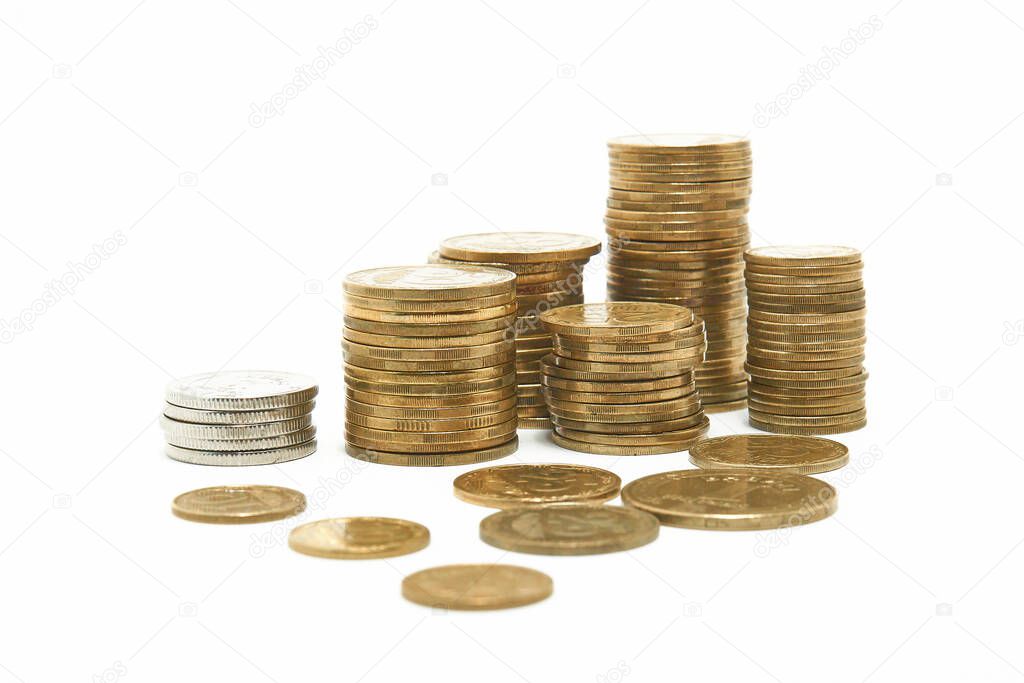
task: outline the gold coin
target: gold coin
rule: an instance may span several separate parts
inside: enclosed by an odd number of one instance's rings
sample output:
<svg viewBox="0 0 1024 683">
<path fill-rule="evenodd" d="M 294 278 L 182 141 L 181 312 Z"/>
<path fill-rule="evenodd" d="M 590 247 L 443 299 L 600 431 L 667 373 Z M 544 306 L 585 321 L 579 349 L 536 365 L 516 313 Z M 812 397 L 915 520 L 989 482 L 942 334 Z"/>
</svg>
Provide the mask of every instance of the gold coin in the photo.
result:
<svg viewBox="0 0 1024 683">
<path fill-rule="evenodd" d="M 533 417 L 520 415 L 518 419 L 518 429 L 538 429 L 551 430 L 551 422 L 549 417 Z"/>
<path fill-rule="evenodd" d="M 402 596 L 412 602 L 437 609 L 454 610 L 492 610 L 523 606 L 544 600 L 553 593 L 553 584 L 550 577 L 538 571 L 518 566 L 494 564 L 465 564 L 441 566 L 419 571 L 404 578 L 402 582 Z"/>
<path fill-rule="evenodd" d="M 750 178 L 752 174 L 752 166 L 747 165 L 723 171 L 705 171 L 685 173 L 649 172 L 634 172 L 615 169 L 610 169 L 610 180 L 609 184 L 613 187 L 620 187 L 620 183 L 626 182 L 655 183 L 702 183 Z"/>
<path fill-rule="evenodd" d="M 752 191 L 752 186 L 749 180 L 739 180 L 714 183 L 684 185 L 679 190 L 673 191 L 651 192 L 624 190 L 609 188 L 609 198 L 632 201 L 684 201 L 677 198 L 682 198 L 695 196 L 702 197 L 726 197 L 730 198 L 749 197 Z"/>
<path fill-rule="evenodd" d="M 737 469 L 702 469 L 667 472 L 644 477 L 628 484 L 621 492 L 625 504 L 655 514 L 664 525 L 696 529 L 741 530 L 771 529 L 810 523 L 830 516 L 837 508 L 837 495 L 835 489 L 826 483 L 801 474 Z"/>
<path fill-rule="evenodd" d="M 803 370 L 773 369 L 755 365 L 748 361 L 745 366 L 750 375 L 760 381 L 770 382 L 774 381 L 807 382 L 809 386 L 813 383 L 841 381 L 851 383 L 863 373 L 863 369 L 859 364 L 849 367 L 825 370 Z"/>
<path fill-rule="evenodd" d="M 651 455 L 681 452 L 687 449 L 690 442 L 684 442 L 655 445 L 614 445 L 590 443 L 567 438 L 552 431 L 551 437 L 554 443 L 562 447 L 579 452 L 601 455 L 632 456 Z"/>
<path fill-rule="evenodd" d="M 637 342 L 632 338 L 626 338 L 619 342 L 602 343 L 589 341 L 580 343 L 572 343 L 569 338 L 559 336 L 555 341 L 554 351 L 559 355 L 564 355 L 575 352 L 587 352 L 613 354 L 646 354 L 676 351 L 686 352 L 706 343 L 703 336 L 704 326 L 702 322 L 692 327 L 698 329 L 701 333 L 686 336 L 672 341 L 656 342 Z"/>
<path fill-rule="evenodd" d="M 849 412 L 819 416 L 793 416 L 770 414 L 751 408 L 747 410 L 750 418 L 760 423 L 782 426 L 811 427 L 831 426 L 856 422 L 866 419 L 866 409 L 861 409 Z"/>
<path fill-rule="evenodd" d="M 380 380 L 354 378 L 346 375 L 345 382 L 347 387 L 362 392 L 384 396 L 415 396 L 423 404 L 438 406 L 445 404 L 434 402 L 446 397 L 467 396 L 466 403 L 475 402 L 468 396 L 510 388 L 514 393 L 515 377 L 510 371 L 501 376 L 489 380 L 447 382 L 439 378 L 436 384 L 426 383 L 387 383 Z M 403 403 L 390 403 L 382 400 L 382 405 L 406 405 Z M 430 381 L 429 375 L 423 375 L 420 380 Z M 451 405 L 463 405 L 457 402 Z M 501 396 L 507 392 L 501 392 Z"/>
<path fill-rule="evenodd" d="M 545 392 L 548 397 L 554 399 L 584 403 L 639 403 L 661 401 L 683 397 L 692 393 L 692 387 L 686 386 L 660 390 L 629 393 L 606 393 L 566 391 L 548 387 Z"/>
<path fill-rule="evenodd" d="M 485 346 L 500 343 L 509 343 L 515 338 L 504 329 L 479 334 L 459 336 L 425 337 L 421 336 L 411 337 L 404 337 L 387 334 L 377 334 L 357 331 L 346 327 L 343 331 L 343 337 L 346 341 L 368 347 L 373 347 L 395 349 L 407 349 L 415 351 Z"/>
<path fill-rule="evenodd" d="M 621 483 L 620 478 L 612 472 L 589 466 L 566 464 L 516 464 L 483 468 L 465 473 L 456 478 L 453 483 L 455 496 L 463 501 L 484 506 L 504 509 L 558 503 L 602 503 L 617 497 Z"/>
<path fill-rule="evenodd" d="M 747 280 L 746 285 L 748 293 L 779 298 L 786 296 L 823 296 L 839 294 L 847 295 L 863 291 L 863 283 L 860 279 L 851 281 L 821 284 L 768 284 L 756 281 Z"/>
<path fill-rule="evenodd" d="M 725 210 L 749 207 L 749 198 L 742 198 L 723 199 L 713 198 L 696 198 L 692 201 L 672 202 L 645 202 L 614 199 L 606 199 L 606 205 L 610 208 L 628 210 L 663 212 L 679 212 Z"/>
<path fill-rule="evenodd" d="M 766 403 L 753 398 L 749 399 L 749 408 L 754 411 L 775 416 L 808 417 L 821 417 L 839 414 L 845 414 L 864 410 L 866 406 L 865 398 L 862 394 L 859 398 L 847 402 L 821 406 L 806 406 L 790 405 L 786 402 L 780 403 Z"/>
<path fill-rule="evenodd" d="M 582 272 L 579 266 L 573 262 L 569 262 L 564 267 L 554 270 L 546 270 L 541 272 L 527 273 L 517 275 L 516 288 L 518 293 L 523 286 L 529 287 L 548 284 L 565 284 L 567 280 L 577 280 L 582 281 Z"/>
<path fill-rule="evenodd" d="M 638 303 L 624 302 L 574 305 L 551 310 L 541 314 L 541 319 L 547 328 L 558 334 L 591 337 L 618 337 L 634 335 L 663 333 L 688 327 L 694 323 L 692 313 L 687 309 L 666 304 Z"/>
<path fill-rule="evenodd" d="M 345 369 L 346 379 L 354 379 L 385 384 L 395 384 L 405 388 L 417 385 L 428 385 L 442 390 L 452 385 L 498 379 L 511 379 L 514 365 L 509 361 L 500 365 L 459 371 L 441 372 L 379 370 L 359 367 L 347 363 Z M 367 389 L 373 391 L 401 393 L 398 389 L 391 387 L 379 389 Z M 442 393 L 453 393 L 449 390 Z"/>
<path fill-rule="evenodd" d="M 528 263 L 577 260 L 591 257 L 602 249 L 600 241 L 587 236 L 566 233 L 546 232 L 494 232 L 459 236 L 443 240 L 438 251 L 442 257 L 471 261 L 490 261 L 500 263 Z"/>
<path fill-rule="evenodd" d="M 421 323 L 393 323 L 363 320 L 359 318 L 346 315 L 343 320 L 345 326 L 356 331 L 384 335 L 393 335 L 401 337 L 441 337 L 464 336 L 497 332 L 502 332 L 512 336 L 511 328 L 516 321 L 515 314 L 473 322 Z"/>
<path fill-rule="evenodd" d="M 704 359 L 705 344 L 701 344 L 687 348 L 668 351 L 644 353 L 616 353 L 581 351 L 560 349 L 557 357 L 575 361 L 583 361 L 588 363 L 609 364 L 648 364 L 666 362 L 679 363 L 689 367 L 693 367 L 700 364 Z M 598 369 L 595 365 L 592 369 Z"/>
<path fill-rule="evenodd" d="M 630 412 L 620 413 L 609 413 L 597 415 L 588 411 L 575 411 L 553 406 L 548 407 L 552 419 L 557 418 L 561 421 L 585 422 L 609 426 L 605 431 L 612 433 L 621 432 L 628 429 L 617 425 L 629 423 L 663 423 L 688 419 L 701 412 L 701 404 L 695 396 L 691 403 L 668 411 L 639 413 Z M 642 430 L 638 429 L 634 431 L 627 431 L 627 433 L 634 433 Z M 597 431 L 595 430 L 581 430 L 585 431 Z"/>
<path fill-rule="evenodd" d="M 793 314 L 839 314 L 864 310 L 866 299 L 862 298 L 857 300 L 833 304 L 823 303 L 802 303 L 798 304 L 766 303 L 758 299 L 752 299 L 748 298 L 750 309 L 762 313 Z"/>
<path fill-rule="evenodd" d="M 349 517 L 318 520 L 298 526 L 291 531 L 288 538 L 289 547 L 299 553 L 318 557 L 334 559 L 370 559 L 394 557 L 415 552 L 429 545 L 430 535 L 428 529 L 417 523 L 400 519 L 373 517 Z"/>
<path fill-rule="evenodd" d="M 402 442 L 387 438 L 365 438 L 353 435 L 346 429 L 346 443 L 364 451 L 376 453 L 374 462 L 384 462 L 382 454 L 433 455 L 442 454 L 450 457 L 448 462 L 428 462 L 423 464 L 467 464 L 503 457 L 494 454 L 493 449 L 505 445 L 516 438 L 513 425 L 513 429 L 510 433 L 493 438 L 461 442 L 435 443 L 416 443 Z M 455 454 L 466 454 L 461 461 Z M 486 451 L 486 456 L 479 455 L 482 451 Z M 483 456 L 483 460 L 477 458 Z"/>
<path fill-rule="evenodd" d="M 649 369 L 639 368 L 632 368 L 629 373 L 616 371 L 611 372 L 585 371 L 566 368 L 555 365 L 555 356 L 549 355 L 541 359 L 541 370 L 546 375 L 574 381 L 621 382 L 644 381 L 663 379 L 690 374 L 690 367 L 682 370 L 672 366 L 664 367 L 661 363 Z"/>
<path fill-rule="evenodd" d="M 776 358 L 764 358 L 759 353 L 755 356 L 755 350 L 752 346 L 747 358 L 751 366 L 755 365 L 761 368 L 770 368 L 774 370 L 790 370 L 800 372 L 820 372 L 843 369 L 860 368 L 865 359 L 865 355 L 861 353 L 852 356 L 846 355 L 836 358 L 824 358 L 820 360 L 804 360 L 803 356 L 813 357 L 813 354 L 789 355 L 796 360 L 788 361 L 780 360 Z M 759 377 L 764 370 L 759 370 Z"/>
<path fill-rule="evenodd" d="M 394 360 L 371 358 L 355 354 L 345 353 L 344 358 L 348 369 L 356 368 L 372 370 L 389 371 L 400 373 L 413 373 L 469 371 L 499 367 L 503 367 L 516 359 L 515 352 L 510 349 L 496 355 L 461 359 L 441 360 Z"/>
<path fill-rule="evenodd" d="M 345 353 L 354 356 L 387 360 L 404 361 L 428 361 L 459 360 L 492 356 L 507 352 L 515 351 L 516 347 L 514 341 L 510 339 L 487 344 L 444 348 L 419 349 L 399 348 L 380 346 L 370 346 L 350 341 L 342 341 L 342 348 Z"/>
<path fill-rule="evenodd" d="M 827 435 L 851 432 L 865 427 L 867 423 L 866 418 L 847 423 L 817 426 L 804 426 L 782 425 L 759 421 L 753 418 L 749 418 L 749 423 L 751 427 L 764 431 L 782 434 L 805 435 Z"/>
<path fill-rule="evenodd" d="M 804 474 L 811 474 L 831 471 L 844 466 L 849 460 L 848 448 L 842 444 L 828 439 L 797 436 L 774 436 L 742 434 L 705 439 L 691 447 L 689 458 L 694 465 L 703 468 L 740 468 Z"/>
<path fill-rule="evenodd" d="M 531 385 L 540 384 L 542 376 L 541 372 L 539 370 L 531 372 L 517 371 L 516 374 L 516 380 L 519 385 Z"/>
<path fill-rule="evenodd" d="M 666 360 L 645 363 L 641 362 L 634 363 L 626 362 L 607 362 L 577 361 L 558 355 L 544 356 L 556 367 L 582 372 L 593 372 L 618 373 L 623 376 L 627 376 L 639 374 L 647 375 L 659 372 L 676 374 L 692 370 L 694 366 L 700 363 L 700 357 L 683 360 Z"/>
<path fill-rule="evenodd" d="M 803 278 L 838 277 L 848 279 L 861 277 L 863 270 L 863 264 L 859 263 L 844 265 L 818 266 L 771 266 L 746 260 L 745 272 L 749 276 L 782 276 L 788 278 L 794 278 L 800 281 L 808 281 Z"/>
<path fill-rule="evenodd" d="M 645 512 L 617 506 L 576 504 L 557 504 L 548 506 L 521 508 L 497 512 L 483 519 L 480 524 L 480 536 L 483 541 L 495 547 L 515 552 L 549 555 L 585 555 L 624 551 L 650 543 L 657 538 L 660 526 L 657 518 Z"/>
<path fill-rule="evenodd" d="M 461 312 L 419 313 L 414 313 L 383 311 L 362 308 L 346 303 L 345 308 L 345 316 L 366 321 L 406 325 L 423 324 L 438 324 L 479 322 L 487 320 L 502 319 L 516 312 L 517 308 L 516 303 L 509 303 L 501 305 Z"/>
<path fill-rule="evenodd" d="M 470 417 L 443 419 L 418 419 L 375 417 L 349 411 L 346 415 L 346 421 L 359 426 L 376 429 L 403 432 L 451 432 L 484 428 L 507 423 L 516 418 L 516 406 L 505 411 Z"/>
<path fill-rule="evenodd" d="M 774 355 L 780 353 L 817 354 L 822 353 L 827 354 L 856 349 L 863 350 L 867 340 L 864 335 L 830 341 L 805 341 L 801 342 L 783 341 L 777 341 L 773 339 L 751 338 L 749 343 L 751 348 L 756 348 L 760 354 L 765 355 L 770 352 Z"/>
<path fill-rule="evenodd" d="M 708 414 L 713 414 L 725 412 L 730 412 L 742 409 L 747 406 L 747 398 L 743 398 L 734 400 L 715 403 L 707 402 L 702 401 L 704 412 Z"/>
<path fill-rule="evenodd" d="M 378 268 L 351 273 L 344 279 L 344 291 L 349 294 L 378 299 L 401 299 L 458 300 L 500 294 L 514 289 L 515 275 L 507 271 L 473 265 L 434 265 Z"/>
<path fill-rule="evenodd" d="M 848 247 L 825 245 L 800 245 L 796 246 L 772 246 L 751 248 L 746 254 L 747 262 L 776 266 L 783 265 L 803 267 L 808 266 L 818 267 L 827 266 L 860 264 L 861 260 L 861 251 Z"/>
<path fill-rule="evenodd" d="M 749 389 L 750 396 L 763 399 L 768 398 L 769 402 L 773 401 L 790 400 L 794 398 L 815 399 L 826 399 L 839 401 L 849 396 L 861 394 L 865 391 L 865 383 L 861 382 L 844 386 L 800 388 L 772 386 L 752 380 Z"/>
<path fill-rule="evenodd" d="M 353 387 L 350 380 L 346 380 L 346 397 L 364 404 L 392 408 L 443 409 L 476 406 L 514 398 L 516 393 L 516 389 L 514 381 L 495 389 L 457 394 L 436 394 L 432 395 L 416 394 L 389 394 L 360 390 Z"/>
<path fill-rule="evenodd" d="M 736 223 L 737 221 L 746 220 L 747 213 L 746 209 L 735 209 L 716 211 L 668 212 L 634 211 L 608 208 L 605 213 L 605 218 L 620 221 L 643 223 L 658 223 L 703 224 L 709 222 L 716 224 Z M 615 182 L 613 177 L 613 187 L 620 187 Z"/>
<path fill-rule="evenodd" d="M 588 431 L 589 430 L 573 430 L 559 425 L 555 425 L 555 432 L 562 437 L 579 441 L 596 444 L 623 446 L 653 446 L 686 443 L 690 443 L 707 433 L 710 424 L 707 416 L 702 416 L 702 420 L 694 426 L 672 431 L 635 433 L 624 434 Z"/>
<path fill-rule="evenodd" d="M 513 303 L 516 298 L 516 290 L 512 289 L 504 293 L 464 300 L 422 300 L 378 299 L 345 293 L 345 305 L 371 310 L 380 311 L 414 313 L 438 313 L 447 312 L 454 313 L 488 307 L 498 306 Z"/>
<path fill-rule="evenodd" d="M 521 420 L 525 418 L 541 418 L 550 419 L 550 415 L 546 406 L 518 406 L 517 408 L 518 418 Z M 550 428 L 550 423 L 547 427 Z"/>
<path fill-rule="evenodd" d="M 393 407 L 377 405 L 360 402 L 351 398 L 346 400 L 346 411 L 370 417 L 417 421 L 446 420 L 477 417 L 487 415 L 495 415 L 515 408 L 516 401 L 514 396 L 507 399 L 477 404 L 449 407 Z"/>
<path fill-rule="evenodd" d="M 505 422 L 485 427 L 446 431 L 417 432 L 365 427 L 351 421 L 352 414 L 346 415 L 345 428 L 347 438 L 352 437 L 363 440 L 395 445 L 400 444 L 423 444 L 427 445 L 469 443 L 479 440 L 508 438 L 515 433 L 515 414 L 508 415 Z"/>
<path fill-rule="evenodd" d="M 557 416 L 552 416 L 549 421 L 555 426 L 570 430 L 603 434 L 653 434 L 668 431 L 678 431 L 698 426 L 706 420 L 705 416 L 699 408 L 695 408 L 695 412 L 685 417 L 673 419 L 648 422 L 590 422 L 575 420 Z"/>
<path fill-rule="evenodd" d="M 237 486 L 216 486 L 191 491 L 177 496 L 172 503 L 172 513 L 181 518 L 195 522 L 227 524 L 255 523 L 273 521 L 293 516 L 302 512 L 306 506 L 305 496 L 300 492 L 283 487 L 255 485 Z"/>
<path fill-rule="evenodd" d="M 694 392 L 681 397 L 657 401 L 638 403 L 587 403 L 556 398 L 549 395 L 547 399 L 548 409 L 570 412 L 588 413 L 596 418 L 606 415 L 634 415 L 667 413 L 687 409 L 699 400 Z"/>
<path fill-rule="evenodd" d="M 859 286 L 863 283 L 860 269 L 853 273 L 842 273 L 826 275 L 813 275 L 807 274 L 800 276 L 796 276 L 781 274 L 767 274 L 754 271 L 747 267 L 745 271 L 745 278 L 749 286 L 753 288 L 774 287 L 794 287 L 798 286 L 815 287 L 821 287 Z"/>
<path fill-rule="evenodd" d="M 396 466 L 456 466 L 476 464 L 502 458 L 514 453 L 518 447 L 518 436 L 509 441 L 493 446 L 474 450 L 434 453 L 402 453 L 381 450 L 370 447 L 362 447 L 347 442 L 344 449 L 349 456 L 366 462 Z"/>
<path fill-rule="evenodd" d="M 607 143 L 610 151 L 628 153 L 647 153 L 670 154 L 711 153 L 748 152 L 751 144 L 748 138 L 741 136 L 713 134 L 665 133 L 663 134 L 638 134 L 611 138 Z"/>
</svg>

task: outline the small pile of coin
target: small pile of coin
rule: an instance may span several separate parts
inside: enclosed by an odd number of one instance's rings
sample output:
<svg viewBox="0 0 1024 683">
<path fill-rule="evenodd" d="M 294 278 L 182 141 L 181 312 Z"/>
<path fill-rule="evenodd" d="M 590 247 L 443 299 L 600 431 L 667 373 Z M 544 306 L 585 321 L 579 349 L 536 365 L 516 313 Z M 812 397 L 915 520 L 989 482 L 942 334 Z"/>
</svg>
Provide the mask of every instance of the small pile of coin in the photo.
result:
<svg viewBox="0 0 1024 683">
<path fill-rule="evenodd" d="M 745 334 L 744 318 L 743 253 L 749 244 L 747 214 L 751 190 L 752 158 L 748 139 L 722 135 L 661 134 L 620 137 L 609 140 L 610 184 L 605 223 L 609 237 L 608 298 L 614 301 L 653 301 L 688 306 L 706 325 L 707 351 L 704 363 L 693 372 L 705 411 L 712 412 L 742 408 L 747 390 L 743 361 Z"/>
<path fill-rule="evenodd" d="M 640 455 L 683 451 L 707 433 L 709 423 L 694 384 L 693 370 L 703 359 L 706 346 L 703 322 L 695 321 L 691 310 L 680 306 L 650 302 L 618 302 L 569 306 L 542 313 L 541 320 L 554 336 L 554 353 L 542 359 L 544 393 L 554 426 L 553 440 L 559 445 L 580 452 L 620 455 Z"/>
<path fill-rule="evenodd" d="M 273 464 L 302 458 L 315 452 L 317 444 L 311 415 L 318 389 L 313 379 L 298 374 L 267 371 L 222 371 L 191 376 L 170 383 L 166 390 L 166 402 L 161 422 L 167 443 L 166 454 L 173 459 L 196 464 L 232 466 Z"/>
<path fill-rule="evenodd" d="M 517 449 L 515 341 L 510 329 L 516 317 L 515 273 L 494 268 L 437 264 L 373 269 L 349 274 L 344 281 L 345 307 L 343 339 L 346 391 L 346 452 L 359 459 L 393 465 L 450 465 L 475 463 L 507 456 Z"/>
<path fill-rule="evenodd" d="M 583 269 L 591 257 L 600 251 L 602 243 L 598 239 L 576 234 L 551 232 L 499 232 L 463 235 L 444 240 L 431 260 L 436 262 L 459 263 L 468 262 L 507 269 L 517 274 L 516 362 L 517 380 L 517 403 L 520 428 L 547 428 L 551 426 L 540 385 L 540 359 L 552 351 L 551 337 L 538 322 L 538 315 L 546 310 L 583 302 Z"/>
<path fill-rule="evenodd" d="M 865 389 L 867 374 L 863 366 L 866 329 L 865 291 L 862 280 L 862 254 L 853 248 L 829 246 L 785 246 L 756 248 L 747 251 L 745 276 L 749 303 L 747 365 L 750 376 L 749 395 L 749 419 L 751 426 L 767 431 L 792 434 L 832 434 L 855 430 L 866 426 Z"/>
</svg>

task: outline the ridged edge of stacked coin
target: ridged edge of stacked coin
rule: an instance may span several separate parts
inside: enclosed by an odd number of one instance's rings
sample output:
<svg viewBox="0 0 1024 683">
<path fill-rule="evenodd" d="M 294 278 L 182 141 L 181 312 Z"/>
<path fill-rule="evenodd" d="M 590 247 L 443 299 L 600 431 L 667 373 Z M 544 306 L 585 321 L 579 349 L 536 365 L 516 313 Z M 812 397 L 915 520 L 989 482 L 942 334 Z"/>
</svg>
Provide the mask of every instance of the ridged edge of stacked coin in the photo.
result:
<svg viewBox="0 0 1024 683">
<path fill-rule="evenodd" d="M 746 252 L 745 281 L 749 306 L 747 359 L 746 368 L 750 376 L 748 406 L 750 426 L 766 431 L 795 435 L 838 434 L 866 426 L 866 372 L 863 367 L 866 324 L 865 292 L 862 277 L 862 253 L 851 247 L 819 245 L 757 247 Z"/>
<path fill-rule="evenodd" d="M 346 313 L 342 344 L 345 367 L 346 397 L 345 426 L 346 453 L 355 458 L 374 463 L 408 466 L 457 465 L 488 461 L 509 455 L 517 449 L 518 416 L 515 407 L 515 340 L 511 325 L 515 308 L 515 274 L 507 270 L 473 265 L 430 264 L 359 271 L 347 276 L 344 284 Z"/>
</svg>

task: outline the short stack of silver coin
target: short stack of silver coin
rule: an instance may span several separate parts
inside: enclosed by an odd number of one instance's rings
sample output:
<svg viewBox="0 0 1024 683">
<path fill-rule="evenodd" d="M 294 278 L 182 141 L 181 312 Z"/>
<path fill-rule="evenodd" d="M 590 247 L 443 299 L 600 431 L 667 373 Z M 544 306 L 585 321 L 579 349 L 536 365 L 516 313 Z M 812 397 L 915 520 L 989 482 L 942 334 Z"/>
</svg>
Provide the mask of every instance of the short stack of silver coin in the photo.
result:
<svg viewBox="0 0 1024 683">
<path fill-rule="evenodd" d="M 292 373 L 267 371 L 224 371 L 190 376 L 170 383 L 166 390 L 166 402 L 161 422 L 167 443 L 166 454 L 173 459 L 194 464 L 233 466 L 273 464 L 306 457 L 316 451 L 316 427 L 311 423 L 318 387 L 312 378 Z"/>
</svg>

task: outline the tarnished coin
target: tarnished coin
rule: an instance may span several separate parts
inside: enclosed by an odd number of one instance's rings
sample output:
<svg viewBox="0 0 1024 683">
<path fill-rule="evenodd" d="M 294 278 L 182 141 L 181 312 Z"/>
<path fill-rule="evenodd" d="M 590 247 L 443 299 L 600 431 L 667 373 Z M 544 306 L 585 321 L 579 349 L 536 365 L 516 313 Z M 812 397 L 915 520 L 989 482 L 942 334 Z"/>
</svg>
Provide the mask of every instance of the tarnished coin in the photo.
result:
<svg viewBox="0 0 1024 683">
<path fill-rule="evenodd" d="M 186 408 L 217 411 L 234 411 L 274 409 L 309 402 L 316 396 L 318 389 L 314 380 L 306 376 L 293 373 L 257 370 L 242 371 L 225 371 L 204 373 L 173 381 L 166 388 L 166 403 Z"/>
<path fill-rule="evenodd" d="M 480 524 L 480 538 L 492 546 L 516 552 L 550 555 L 586 555 L 622 551 L 645 545 L 657 538 L 660 526 L 657 517 L 639 510 L 617 506 L 574 504 L 558 504 L 546 506 L 522 508 L 497 512 L 483 519 Z"/>
<path fill-rule="evenodd" d="M 402 583 L 402 595 L 411 602 L 438 609 L 465 610 L 491 610 L 522 606 L 538 602 L 550 596 L 553 591 L 553 583 L 550 577 L 538 571 L 513 565 L 489 564 L 465 564 L 441 566 L 419 571 L 405 577 Z"/>
<path fill-rule="evenodd" d="M 777 436 L 744 434 L 718 437 L 703 440 L 690 448 L 690 462 L 702 468 L 741 468 L 805 474 L 811 474 L 835 470 L 845 465 L 849 461 L 848 449 L 845 445 L 828 439 L 798 436 Z"/>
<path fill-rule="evenodd" d="M 473 265 L 453 265 L 432 264 L 410 266 L 378 268 L 351 273 L 344 279 L 344 292 L 359 296 L 382 299 L 404 299 L 459 300 L 500 294 L 514 289 L 515 274 L 504 270 Z"/>
<path fill-rule="evenodd" d="M 319 520 L 298 526 L 289 533 L 288 543 L 290 548 L 303 554 L 332 559 L 370 559 L 394 557 L 418 551 L 429 544 L 430 536 L 428 529 L 417 523 L 401 519 L 374 517 L 350 517 Z"/>
<path fill-rule="evenodd" d="M 568 464 L 515 464 L 483 468 L 460 475 L 453 482 L 455 496 L 461 500 L 483 506 L 507 509 L 524 506 L 574 502 L 601 503 L 617 496 L 622 481 L 612 472 L 593 467 Z M 548 420 L 547 429 L 552 425 Z"/>
<path fill-rule="evenodd" d="M 315 406 L 315 401 L 308 402 L 274 409 L 242 411 L 226 411 L 204 410 L 185 408 L 167 403 L 164 407 L 164 416 L 170 419 L 195 424 L 222 425 L 251 425 L 289 420 L 309 415 Z"/>
<path fill-rule="evenodd" d="M 624 504 L 655 514 L 665 525 L 699 529 L 738 530 L 772 529 L 809 523 L 828 517 L 837 509 L 837 495 L 835 489 L 827 483 L 799 474 L 737 469 L 700 469 L 668 472 L 647 476 L 630 483 L 621 491 Z"/>
<path fill-rule="evenodd" d="M 170 444 L 166 444 L 165 451 L 168 457 L 178 461 L 194 464 L 217 466 L 247 466 L 277 464 L 294 460 L 309 456 L 316 451 L 318 442 L 314 439 L 295 445 L 264 450 L 236 451 L 199 450 L 180 447 Z"/>
<path fill-rule="evenodd" d="M 306 498 L 301 492 L 282 487 L 257 485 L 218 486 L 199 489 L 179 495 L 172 501 L 172 513 L 179 517 L 190 521 L 223 524 L 235 524 L 265 522 L 287 518 L 301 513 L 306 508 Z"/>
<path fill-rule="evenodd" d="M 491 461 L 510 455 L 518 449 L 518 436 L 504 443 L 468 451 L 429 453 L 404 453 L 346 443 L 345 450 L 349 456 L 363 461 L 394 466 L 419 466 L 426 467 L 468 465 Z"/>
<path fill-rule="evenodd" d="M 589 258 L 601 250 L 601 240 L 587 236 L 567 233 L 547 232 L 495 232 L 463 235 L 446 239 L 440 245 L 439 252 L 442 257 L 467 261 L 485 261 L 499 263 L 533 263 L 558 261 L 563 262 Z"/>
<path fill-rule="evenodd" d="M 638 302 L 606 302 L 602 303 L 576 305 L 557 308 L 541 314 L 541 319 L 547 328 L 555 333 L 569 336 L 592 337 L 617 337 L 663 333 L 686 328 L 693 324 L 693 314 L 689 309 L 669 304 Z"/>
</svg>

